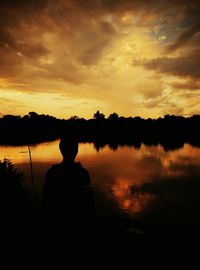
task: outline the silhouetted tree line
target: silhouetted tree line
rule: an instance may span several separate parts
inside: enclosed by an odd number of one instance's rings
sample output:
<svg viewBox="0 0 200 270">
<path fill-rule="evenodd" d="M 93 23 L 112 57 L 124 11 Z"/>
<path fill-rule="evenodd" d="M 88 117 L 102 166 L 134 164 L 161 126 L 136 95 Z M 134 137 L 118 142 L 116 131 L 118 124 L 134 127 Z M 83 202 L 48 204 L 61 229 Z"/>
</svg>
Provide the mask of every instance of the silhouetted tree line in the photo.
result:
<svg viewBox="0 0 200 270">
<path fill-rule="evenodd" d="M 200 115 L 194 115 L 187 118 L 180 116 L 166 115 L 162 118 L 154 119 L 143 119 L 140 117 L 122 117 L 115 113 L 110 114 L 108 118 L 101 112 L 97 111 L 94 115 L 93 118 L 88 120 L 74 116 L 68 119 L 60 119 L 47 115 L 40 115 L 34 112 L 30 112 L 29 114 L 22 117 L 20 116 L 6 115 L 0 118 L 0 144 L 21 144 L 23 145 L 52 140 L 59 138 L 64 134 L 70 132 L 76 133 L 77 136 L 80 142 L 93 142 L 97 150 L 108 144 L 114 151 L 120 145 L 128 145 L 140 148 L 142 143 L 149 145 L 156 145 L 161 144 L 167 150 L 180 148 L 185 142 L 195 146 L 200 146 Z"/>
</svg>

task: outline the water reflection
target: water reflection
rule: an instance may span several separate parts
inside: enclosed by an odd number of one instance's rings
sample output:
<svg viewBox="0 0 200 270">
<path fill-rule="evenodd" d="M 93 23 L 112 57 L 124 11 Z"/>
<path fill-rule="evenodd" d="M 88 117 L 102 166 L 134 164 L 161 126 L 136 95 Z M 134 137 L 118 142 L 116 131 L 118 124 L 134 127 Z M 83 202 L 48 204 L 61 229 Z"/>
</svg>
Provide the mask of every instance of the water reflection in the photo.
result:
<svg viewBox="0 0 200 270">
<path fill-rule="evenodd" d="M 77 158 L 90 173 L 95 192 L 96 212 L 97 215 L 118 215 L 122 213 L 126 213 L 132 216 L 139 218 L 157 220 L 161 220 L 165 222 L 187 222 L 194 223 L 200 221 L 200 200 L 198 192 L 200 185 L 200 149 L 187 144 L 180 149 L 172 151 L 166 151 L 160 146 L 146 146 L 142 144 L 140 148 L 128 147 L 119 147 L 116 151 L 112 151 L 108 146 L 104 147 L 101 151 L 97 152 L 92 144 L 80 144 L 79 153 Z M 44 181 L 44 175 L 51 164 L 61 162 L 61 157 L 58 148 L 58 141 L 44 143 L 31 147 L 34 177 L 38 194 L 39 197 L 40 195 Z M 24 174 L 27 186 L 31 190 L 28 150 L 26 146 L 21 147 L 0 147 L 0 159 L 6 158 L 10 158 L 13 162 Z"/>
</svg>

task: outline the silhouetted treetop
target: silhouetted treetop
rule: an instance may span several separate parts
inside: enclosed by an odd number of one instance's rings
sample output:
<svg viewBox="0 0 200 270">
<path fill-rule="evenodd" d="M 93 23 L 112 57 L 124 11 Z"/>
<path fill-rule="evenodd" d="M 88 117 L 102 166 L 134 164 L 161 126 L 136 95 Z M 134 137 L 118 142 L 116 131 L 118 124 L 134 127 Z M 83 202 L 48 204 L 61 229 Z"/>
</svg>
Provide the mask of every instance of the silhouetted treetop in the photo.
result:
<svg viewBox="0 0 200 270">
<path fill-rule="evenodd" d="M 110 114 L 108 118 L 108 119 L 113 120 L 114 120 L 114 121 L 119 119 L 119 115 L 118 114 L 114 112 L 115 113 Z"/>
<path fill-rule="evenodd" d="M 94 117 L 93 115 L 94 119 L 99 120 L 104 120 L 105 119 L 105 115 L 104 114 L 99 112 L 98 110 L 95 114 L 94 112 Z"/>
</svg>

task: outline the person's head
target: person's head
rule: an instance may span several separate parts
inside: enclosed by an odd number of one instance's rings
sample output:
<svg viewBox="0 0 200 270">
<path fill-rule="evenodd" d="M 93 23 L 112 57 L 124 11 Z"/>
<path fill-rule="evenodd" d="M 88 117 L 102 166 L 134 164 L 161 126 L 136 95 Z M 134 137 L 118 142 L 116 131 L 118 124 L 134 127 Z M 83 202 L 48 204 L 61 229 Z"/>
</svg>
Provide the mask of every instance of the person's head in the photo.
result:
<svg viewBox="0 0 200 270">
<path fill-rule="evenodd" d="M 74 138 L 62 138 L 59 144 L 59 148 L 64 160 L 69 162 L 73 162 L 74 161 L 76 156 L 78 152 L 78 141 Z"/>
</svg>

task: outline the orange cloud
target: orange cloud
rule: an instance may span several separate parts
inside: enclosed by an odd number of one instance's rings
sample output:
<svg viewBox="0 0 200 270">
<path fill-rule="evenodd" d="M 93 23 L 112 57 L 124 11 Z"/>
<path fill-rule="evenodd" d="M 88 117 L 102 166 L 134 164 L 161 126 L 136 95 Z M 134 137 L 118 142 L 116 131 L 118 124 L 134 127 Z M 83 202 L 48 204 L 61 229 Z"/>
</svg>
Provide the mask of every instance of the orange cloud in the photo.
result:
<svg viewBox="0 0 200 270">
<path fill-rule="evenodd" d="M 199 7 L 199 1 L 178 1 L 170 1 L 162 0 L 153 5 L 148 1 L 117 0 L 85 1 L 72 0 L 68 1 L 39 0 L 19 1 L 10 0 L 0 2 L 0 79 L 4 79 L 4 84 L 1 88 L 1 97 L 12 100 L 12 96 L 20 94 L 20 100 L 16 100 L 16 108 L 13 112 L 18 114 L 27 113 L 24 108 L 29 108 L 38 112 L 68 117 L 75 114 L 88 118 L 97 110 L 103 110 L 106 115 L 116 111 L 122 115 L 139 115 L 143 117 L 161 117 L 165 111 L 181 112 L 181 108 L 172 109 L 170 104 L 174 104 L 175 93 L 171 81 L 175 76 L 179 78 L 189 76 L 191 80 L 199 80 L 199 49 L 198 30 L 199 16 L 196 11 Z M 163 51 L 174 44 L 184 51 L 174 50 L 173 58 L 163 57 Z M 39 99 L 42 94 L 48 103 L 50 94 L 55 95 L 51 100 L 51 106 L 44 106 L 44 101 Z M 190 52 L 186 52 L 189 44 L 195 37 Z M 183 113 L 190 114 L 190 110 L 182 106 Z M 37 102 L 31 98 L 32 94 L 39 96 Z M 23 103 L 24 109 L 17 107 L 19 101 Z M 70 108 L 77 106 L 79 104 L 77 113 Z M 1 109 L 5 115 L 8 112 L 5 107 Z M 195 111 L 200 110 L 197 105 Z"/>
</svg>

